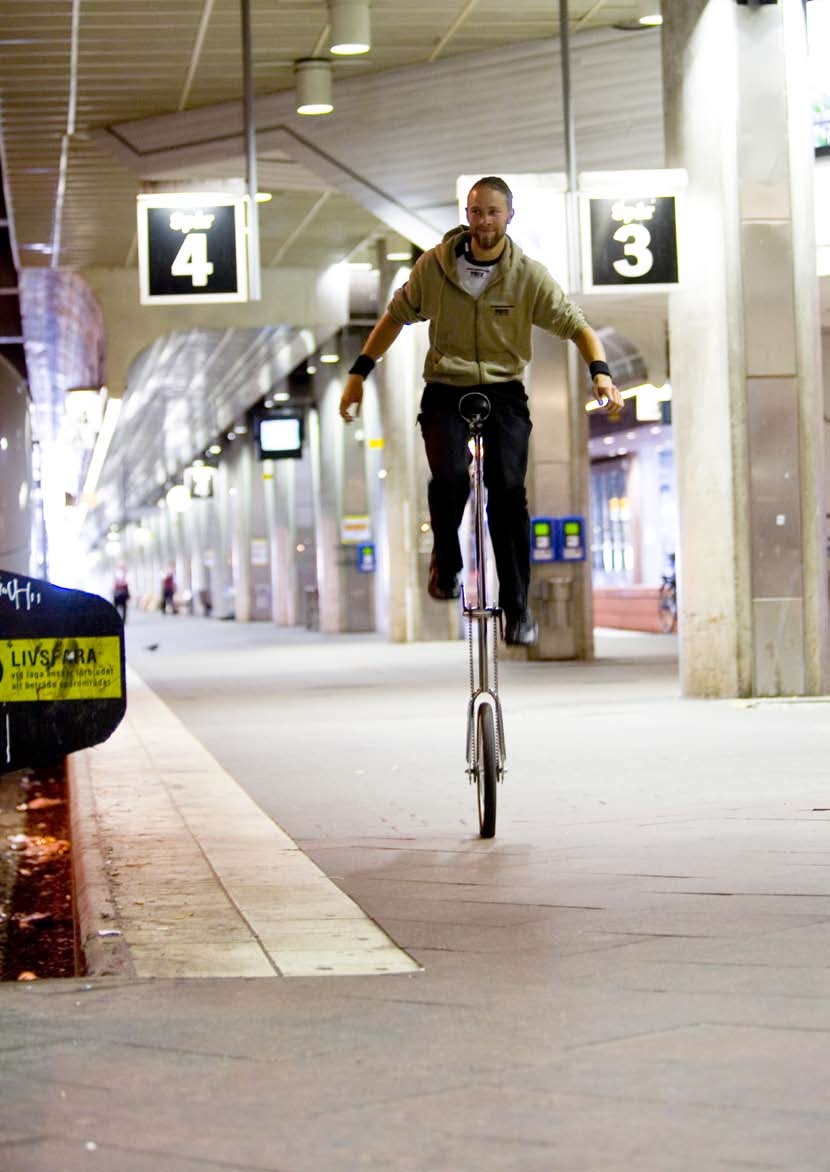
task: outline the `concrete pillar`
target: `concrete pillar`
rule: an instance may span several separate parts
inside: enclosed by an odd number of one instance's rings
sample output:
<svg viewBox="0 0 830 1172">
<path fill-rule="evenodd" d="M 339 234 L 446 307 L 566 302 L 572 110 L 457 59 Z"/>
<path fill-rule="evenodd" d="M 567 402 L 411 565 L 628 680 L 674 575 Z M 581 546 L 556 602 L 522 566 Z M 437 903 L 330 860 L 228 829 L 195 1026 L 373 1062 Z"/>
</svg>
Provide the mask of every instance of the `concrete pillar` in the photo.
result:
<svg viewBox="0 0 830 1172">
<path fill-rule="evenodd" d="M 335 429 L 342 422 L 336 414 L 337 387 L 330 381 L 321 394 L 318 409 L 309 410 L 308 423 L 309 452 L 312 462 L 312 488 L 318 597 L 319 628 L 321 632 L 336 633 L 344 629 L 344 615 L 341 577 L 340 536 L 340 496 L 342 437 Z"/>
<path fill-rule="evenodd" d="M 680 526 L 680 655 L 683 692 L 695 696 L 817 694 L 825 689 L 827 618 L 819 331 L 806 44 L 802 0 L 786 0 L 774 5 L 738 5 L 732 0 L 663 0 L 663 59 L 667 165 L 689 170 L 685 231 L 681 247 L 681 289 L 670 297 L 670 338 Z"/>
<path fill-rule="evenodd" d="M 183 511 L 171 513 L 171 529 L 173 538 L 175 557 L 175 574 L 177 605 L 184 610 L 189 609 L 189 603 L 192 598 L 192 549 L 190 540 L 189 507 L 187 512 Z"/>
<path fill-rule="evenodd" d="M 233 482 L 230 491 L 231 542 L 234 591 L 234 616 L 237 621 L 246 622 L 252 620 L 251 533 L 251 521 L 253 464 L 253 453 L 251 445 L 243 441 L 236 441 L 233 446 L 232 466 Z"/>
<path fill-rule="evenodd" d="M 266 514 L 270 545 L 272 608 L 273 621 L 280 626 L 295 626 L 298 622 L 297 610 L 296 517 L 296 480 L 297 462 L 292 459 L 266 461 L 263 466 Z"/>
<path fill-rule="evenodd" d="M 309 413 L 309 451 L 312 461 L 312 486 L 319 609 L 319 629 L 324 632 L 354 632 L 374 629 L 373 584 L 369 576 L 358 572 L 356 545 L 344 544 L 341 537 L 341 521 L 344 515 L 366 515 L 370 513 L 362 446 L 355 439 L 360 423 L 346 428 L 339 413 L 344 374 L 351 361 L 343 357 L 339 364 L 325 365 L 317 377 L 317 410 Z M 344 349 L 353 348 L 347 336 L 341 336 L 337 343 Z"/>
<path fill-rule="evenodd" d="M 230 466 L 226 455 L 217 468 L 214 480 L 214 494 L 210 528 L 211 534 L 206 557 L 210 574 L 212 603 L 214 616 L 219 618 L 231 617 L 234 612 L 234 588 L 232 571 L 232 535 L 231 512 L 233 499 Z"/>
<path fill-rule="evenodd" d="M 377 605 L 383 629 L 392 642 L 450 638 L 457 608 L 430 600 L 426 592 L 427 573 L 432 544 L 432 531 L 421 532 L 421 525 L 428 523 L 429 516 L 426 501 L 426 487 L 429 475 L 419 429 L 416 420 L 423 387 L 422 368 L 427 345 L 426 325 L 412 325 L 404 328 L 394 345 L 368 381 L 375 384 L 384 442 L 383 462 L 387 475 L 384 484 L 385 509 L 384 513 L 383 570 L 387 585 L 385 605 Z M 403 273 L 392 282 L 395 288 L 403 282 Z"/>
<path fill-rule="evenodd" d="M 577 363 L 581 362 L 574 346 L 537 330 L 534 336 L 534 357 L 528 373 L 527 386 L 533 423 L 527 483 L 530 515 L 580 515 L 588 518 L 587 418 L 584 409 L 584 391 Z M 539 643 L 527 652 L 517 649 L 510 653 L 515 658 L 551 659 L 590 659 L 593 655 L 592 605 L 590 561 L 575 563 L 536 564 L 532 567 L 530 604 L 540 628 Z"/>
<path fill-rule="evenodd" d="M 191 585 L 194 613 L 204 613 L 203 599 L 209 588 L 205 558 L 205 553 L 208 536 L 208 527 L 210 507 L 212 502 L 208 499 L 193 498 L 185 519 L 187 523 L 191 555 Z"/>
</svg>

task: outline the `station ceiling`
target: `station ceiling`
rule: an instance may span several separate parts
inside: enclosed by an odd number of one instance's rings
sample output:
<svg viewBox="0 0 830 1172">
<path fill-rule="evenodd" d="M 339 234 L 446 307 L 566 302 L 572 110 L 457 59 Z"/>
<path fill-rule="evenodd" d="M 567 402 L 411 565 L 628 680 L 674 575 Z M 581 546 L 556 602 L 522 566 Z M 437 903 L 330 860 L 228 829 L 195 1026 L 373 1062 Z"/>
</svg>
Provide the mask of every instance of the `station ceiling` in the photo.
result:
<svg viewBox="0 0 830 1172">
<path fill-rule="evenodd" d="M 371 52 L 352 58 L 328 55 L 328 0 L 251 0 L 250 12 L 257 136 L 258 188 L 273 198 L 259 207 L 262 266 L 324 269 L 338 261 L 375 259 L 377 240 L 423 243 L 418 233 L 440 233 L 455 217 L 453 175 L 477 170 L 564 170 L 559 60 L 560 4 L 552 0 L 371 0 Z M 101 319 L 79 281 L 95 270 L 137 270 L 135 198 L 141 192 L 243 181 L 241 105 L 243 82 L 241 0 L 0 0 L 0 149 L 12 244 L 21 282 L 29 379 L 41 432 L 58 436 L 66 390 L 94 382 L 94 362 L 106 344 Z M 566 10 L 574 43 L 611 33 L 597 72 L 576 68 L 586 167 L 662 166 L 659 37 L 637 25 L 638 0 L 570 0 Z M 170 347 L 153 346 L 136 365 L 137 394 L 153 387 L 175 413 L 179 386 L 194 387 L 206 361 L 222 386 L 263 341 L 262 330 L 249 330 L 232 345 L 217 331 L 223 350 L 206 355 L 211 336 L 201 331 L 176 353 L 194 355 L 192 370 L 181 360 L 167 390 L 161 363 Z M 336 111 L 330 118 L 301 118 L 294 113 L 295 61 L 308 57 L 331 57 Z M 440 106 L 448 78 L 462 73 L 469 107 Z M 619 38 L 651 46 L 645 57 L 620 50 Z M 628 100 L 615 105 L 610 94 L 624 80 Z M 121 483 L 144 472 L 125 465 L 116 472 Z M 260 135 L 259 126 L 270 119 L 281 131 Z M 115 442 L 126 462 L 135 444 Z M 203 404 L 193 404 L 194 418 L 204 419 Z M 153 462 L 161 471 L 167 461 L 162 451 Z M 160 418 L 154 434 L 169 430 Z"/>
<path fill-rule="evenodd" d="M 25 267 L 134 266 L 136 248 L 134 219 L 123 212 L 147 183 L 96 142 L 96 129 L 241 99 L 243 93 L 240 0 L 3 0 L 0 39 L 3 65 L 0 80 L 0 132 L 19 263 Z M 366 55 L 332 59 L 335 94 L 341 81 L 558 36 L 559 3 L 550 0 L 417 0 L 373 0 L 371 7 L 372 50 Z M 259 186 L 277 197 L 260 209 L 264 262 L 327 264 L 358 250 L 378 225 L 376 218 L 281 151 L 258 158 Z M 294 91 L 294 61 L 327 54 L 329 19 L 327 0 L 253 0 L 250 10 L 255 95 Z M 570 0 L 568 25 L 574 33 L 611 26 L 634 27 L 638 6 L 635 0 Z"/>
</svg>

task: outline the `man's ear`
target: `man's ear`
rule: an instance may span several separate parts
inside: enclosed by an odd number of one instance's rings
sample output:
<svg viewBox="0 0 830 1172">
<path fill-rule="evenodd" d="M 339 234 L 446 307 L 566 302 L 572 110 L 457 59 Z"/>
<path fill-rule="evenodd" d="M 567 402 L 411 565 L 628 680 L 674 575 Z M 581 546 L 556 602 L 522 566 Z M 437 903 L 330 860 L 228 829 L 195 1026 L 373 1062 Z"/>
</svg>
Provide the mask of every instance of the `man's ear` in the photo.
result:
<svg viewBox="0 0 830 1172">
<path fill-rule="evenodd" d="M 513 218 L 516 210 L 511 208 L 507 221 L 508 225 L 512 220 Z"/>
</svg>

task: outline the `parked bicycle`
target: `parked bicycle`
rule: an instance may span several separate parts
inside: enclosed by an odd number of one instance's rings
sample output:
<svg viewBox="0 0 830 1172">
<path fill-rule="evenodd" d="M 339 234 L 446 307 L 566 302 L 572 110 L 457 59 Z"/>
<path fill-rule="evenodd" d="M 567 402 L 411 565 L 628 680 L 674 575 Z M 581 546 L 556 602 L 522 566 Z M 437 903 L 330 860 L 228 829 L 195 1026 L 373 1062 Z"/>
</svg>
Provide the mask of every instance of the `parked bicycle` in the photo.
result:
<svg viewBox="0 0 830 1172">
<path fill-rule="evenodd" d="M 658 617 L 660 628 L 663 633 L 671 633 L 677 630 L 677 602 L 676 575 L 673 571 L 662 576 L 658 600 Z"/>
</svg>

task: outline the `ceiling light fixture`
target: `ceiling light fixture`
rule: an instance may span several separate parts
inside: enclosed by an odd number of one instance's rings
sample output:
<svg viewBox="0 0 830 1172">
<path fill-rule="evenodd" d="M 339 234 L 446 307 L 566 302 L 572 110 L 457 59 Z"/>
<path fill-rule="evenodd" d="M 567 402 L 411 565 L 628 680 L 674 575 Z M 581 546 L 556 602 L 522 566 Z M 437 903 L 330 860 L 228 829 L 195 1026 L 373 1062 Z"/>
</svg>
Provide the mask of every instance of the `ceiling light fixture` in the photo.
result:
<svg viewBox="0 0 830 1172">
<path fill-rule="evenodd" d="M 330 0 L 331 30 L 330 53 L 337 55 L 355 55 L 368 52 L 371 44 L 370 35 L 369 0 Z"/>
<path fill-rule="evenodd" d="M 333 111 L 332 93 L 332 75 L 330 62 L 320 58 L 308 58 L 295 61 L 294 66 L 296 90 L 296 112 L 302 115 L 323 115 Z"/>
<path fill-rule="evenodd" d="M 639 0 L 638 22 L 642 25 L 649 26 L 658 26 L 662 24 L 662 18 L 660 0 Z"/>
</svg>

